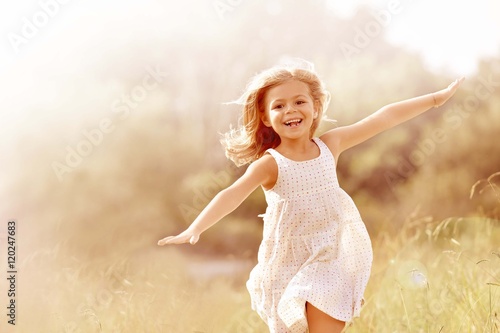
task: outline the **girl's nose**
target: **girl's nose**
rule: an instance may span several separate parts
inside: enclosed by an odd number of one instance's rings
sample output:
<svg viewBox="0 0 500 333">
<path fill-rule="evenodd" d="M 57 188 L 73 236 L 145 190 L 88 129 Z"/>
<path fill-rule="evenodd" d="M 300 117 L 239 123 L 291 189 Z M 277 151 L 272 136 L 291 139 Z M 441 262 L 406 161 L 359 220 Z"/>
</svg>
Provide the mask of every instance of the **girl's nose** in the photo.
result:
<svg viewBox="0 0 500 333">
<path fill-rule="evenodd" d="M 296 109 L 292 103 L 290 106 L 289 104 L 286 108 L 286 109 L 285 113 L 291 113 L 296 111 Z"/>
</svg>

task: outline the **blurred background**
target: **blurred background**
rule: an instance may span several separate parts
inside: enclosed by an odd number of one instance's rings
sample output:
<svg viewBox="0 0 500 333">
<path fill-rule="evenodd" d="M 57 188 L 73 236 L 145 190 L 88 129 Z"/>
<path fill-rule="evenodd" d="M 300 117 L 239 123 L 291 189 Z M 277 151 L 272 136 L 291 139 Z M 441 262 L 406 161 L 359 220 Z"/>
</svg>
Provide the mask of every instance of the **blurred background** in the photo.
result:
<svg viewBox="0 0 500 333">
<path fill-rule="evenodd" d="M 296 57 L 311 61 L 333 97 L 327 115 L 337 121 L 337 125 L 325 124 L 319 130 L 350 124 L 372 113 L 385 104 L 442 89 L 457 77 L 466 76 L 466 81 L 450 102 L 344 153 L 337 164 L 340 185 L 353 197 L 372 236 L 398 234 L 407 223 L 465 217 L 498 218 L 500 211 L 499 177 L 500 159 L 500 3 L 494 0 L 464 1 L 343 1 L 329 0 L 299 1 L 228 1 L 85 1 L 39 0 L 2 4 L 0 55 L 1 108 L 0 175 L 0 238 L 4 244 L 7 220 L 18 220 L 19 278 L 20 297 L 26 298 L 20 311 L 33 310 L 34 322 L 49 322 L 47 331 L 82 329 L 81 314 L 88 302 L 77 290 L 87 290 L 94 296 L 101 290 L 116 292 L 109 285 L 119 270 L 119 288 L 134 288 L 127 274 L 142 272 L 141 281 L 154 287 L 161 273 L 167 280 L 180 271 L 203 276 L 240 273 L 240 287 L 255 260 L 263 226 L 257 216 L 266 210 L 262 190 L 257 190 L 239 209 L 203 235 L 197 247 L 157 248 L 157 240 L 185 229 L 212 197 L 244 172 L 225 158 L 219 135 L 238 123 L 239 107 L 226 103 L 237 99 L 251 76 L 275 64 Z M 26 311 L 18 319 L 27 320 Z"/>
</svg>

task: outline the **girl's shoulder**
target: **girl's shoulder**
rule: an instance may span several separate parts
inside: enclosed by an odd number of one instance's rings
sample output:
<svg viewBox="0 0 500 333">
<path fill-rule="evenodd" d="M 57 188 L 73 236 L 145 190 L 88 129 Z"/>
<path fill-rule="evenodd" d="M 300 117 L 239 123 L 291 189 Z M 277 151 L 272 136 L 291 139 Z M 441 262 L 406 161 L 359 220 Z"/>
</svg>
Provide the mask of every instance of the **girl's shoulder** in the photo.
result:
<svg viewBox="0 0 500 333">
<path fill-rule="evenodd" d="M 264 155 L 259 158 L 253 162 L 252 161 L 251 166 L 260 170 L 266 171 L 270 172 L 268 171 L 278 170 L 278 165 L 275 159 L 271 153 L 269 152 L 265 152 Z"/>
<path fill-rule="evenodd" d="M 338 128 L 335 128 L 325 133 L 318 138 L 327 146 L 327 147 L 330 151 L 334 157 L 335 161 L 337 160 L 340 154 L 339 143 L 339 137 L 336 132 L 337 132 Z"/>
<path fill-rule="evenodd" d="M 267 152 L 257 160 L 250 164 L 249 168 L 253 169 L 252 171 L 256 173 L 265 175 L 266 180 L 262 185 L 265 189 L 269 189 L 273 187 L 277 180 L 278 176 L 278 165 L 276 161 L 272 155 Z"/>
</svg>

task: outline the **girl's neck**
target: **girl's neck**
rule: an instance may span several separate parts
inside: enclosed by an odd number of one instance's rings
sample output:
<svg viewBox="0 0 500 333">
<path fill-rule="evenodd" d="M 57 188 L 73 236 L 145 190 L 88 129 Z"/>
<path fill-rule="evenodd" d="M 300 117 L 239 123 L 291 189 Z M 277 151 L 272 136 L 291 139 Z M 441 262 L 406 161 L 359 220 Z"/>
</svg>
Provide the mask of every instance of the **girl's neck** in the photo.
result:
<svg viewBox="0 0 500 333">
<path fill-rule="evenodd" d="M 283 139 L 278 147 L 276 147 L 276 151 L 277 151 L 284 156 L 293 160 L 301 161 L 305 160 L 309 160 L 319 156 L 319 148 L 313 140 L 308 138 L 301 138 L 299 139 Z"/>
</svg>

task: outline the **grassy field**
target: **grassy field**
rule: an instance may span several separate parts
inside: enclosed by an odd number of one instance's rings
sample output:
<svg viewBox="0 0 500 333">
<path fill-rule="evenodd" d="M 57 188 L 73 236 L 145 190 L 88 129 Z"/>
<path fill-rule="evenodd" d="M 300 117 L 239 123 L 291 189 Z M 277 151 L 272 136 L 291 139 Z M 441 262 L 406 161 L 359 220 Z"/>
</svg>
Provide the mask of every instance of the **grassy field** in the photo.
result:
<svg viewBox="0 0 500 333">
<path fill-rule="evenodd" d="M 250 266 L 242 265 L 235 273 L 208 277 L 193 269 L 193 263 L 201 260 L 186 254 L 185 247 L 157 248 L 152 246 L 147 250 L 111 257 L 100 256 L 84 259 L 69 255 L 69 244 L 62 242 L 50 249 L 41 249 L 26 257 L 20 270 L 22 295 L 19 301 L 22 305 L 16 332 L 185 332 L 210 333 L 267 332 L 266 326 L 250 308 L 248 295 L 244 285 Z M 479 218 L 452 218 L 440 222 L 424 219 L 408 221 L 396 236 L 381 232 L 373 240 L 375 259 L 371 279 L 365 295 L 366 302 L 360 318 L 356 319 L 346 332 L 500 332 L 500 222 L 495 220 Z M 240 262 L 239 258 L 227 258 L 228 267 Z"/>
<path fill-rule="evenodd" d="M 368 3 L 348 16 L 331 10 L 330 1 L 129 1 L 121 2 L 75 1 L 75 5 L 56 7 L 66 1 L 23 1 L 4 12 L 7 36 L 12 44 L 0 65 L 2 71 L 0 163 L 0 304 L 0 333 L 90 333 L 97 332 L 236 333 L 267 332 L 266 326 L 251 309 L 245 282 L 254 263 L 263 225 L 256 215 L 265 211 L 264 193 L 259 189 L 234 212 L 204 234 L 197 246 L 157 247 L 157 240 L 186 228 L 217 193 L 241 176 L 245 171 L 226 159 L 219 135 L 238 125 L 241 104 L 231 103 L 241 95 L 249 78 L 267 67 L 298 57 L 313 63 L 332 98 L 326 114 L 338 123 L 325 122 L 316 134 L 363 119 L 385 105 L 442 89 L 456 77 L 467 74 L 467 79 L 449 102 L 343 153 L 336 170 L 341 185 L 357 204 L 373 240 L 374 264 L 362 315 L 346 330 L 350 332 L 442 332 L 500 332 L 500 146 L 497 140 L 500 129 L 500 57 L 495 51 L 474 55 L 479 41 L 492 45 L 499 12 L 500 1 L 454 2 L 453 11 L 442 3 L 428 8 L 429 14 L 443 13 L 442 20 L 422 19 L 420 28 L 412 17 L 426 4 Z M 16 220 L 16 326 L 7 324 L 9 279 L 7 221 Z M 410 31 L 433 28 L 440 44 L 418 50 L 392 39 L 390 29 L 404 32 L 402 24 Z M 464 49 L 436 68 L 427 61 L 454 46 Z M 454 73 L 454 63 L 467 58 L 471 66 L 470 73 Z M 392 8 L 401 14 L 382 18 Z M 464 9 L 471 8 L 464 24 Z"/>
</svg>

